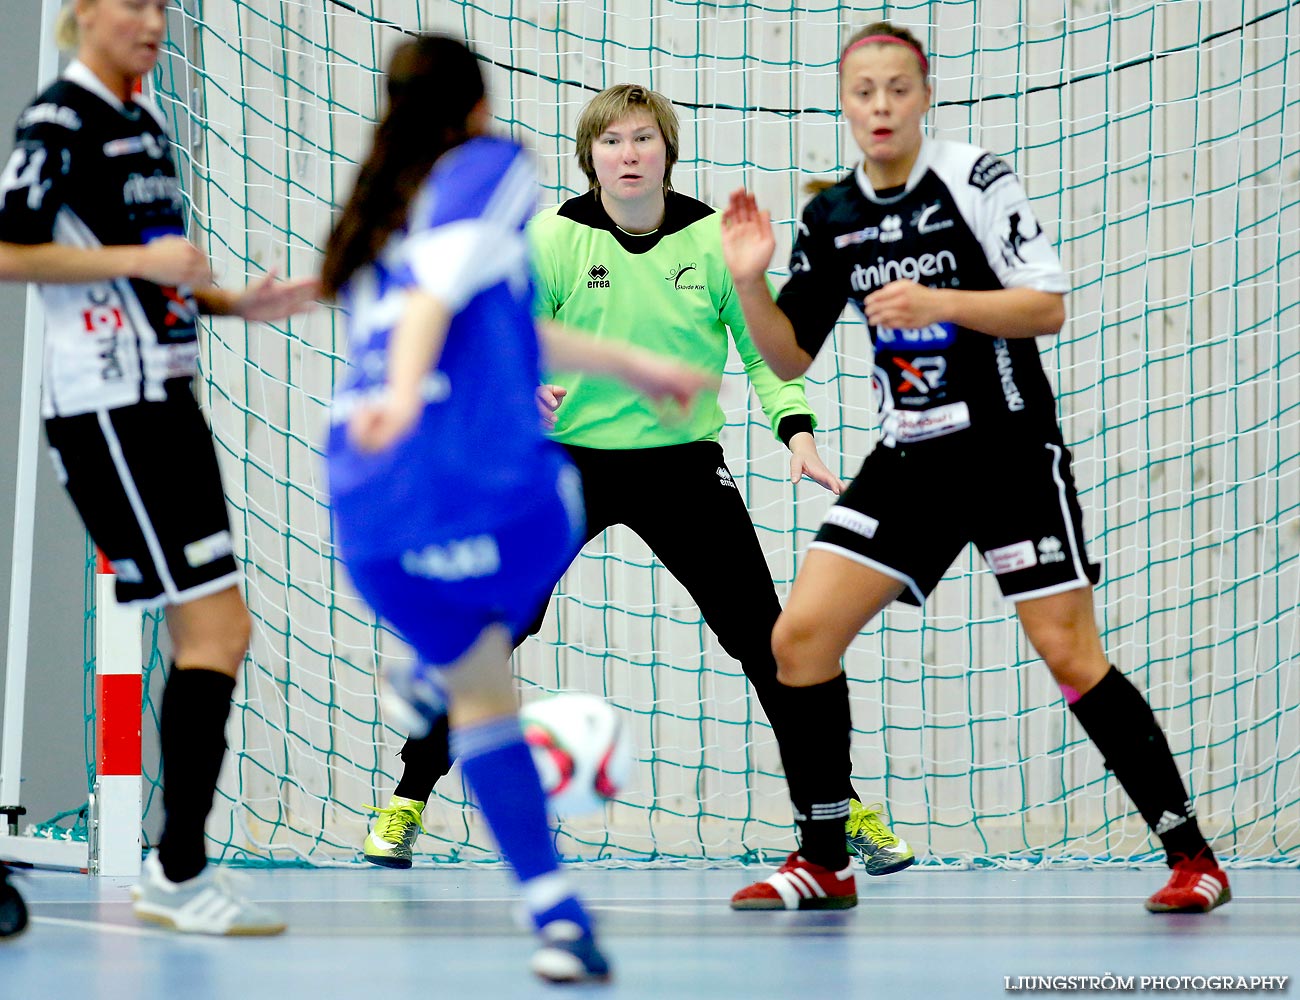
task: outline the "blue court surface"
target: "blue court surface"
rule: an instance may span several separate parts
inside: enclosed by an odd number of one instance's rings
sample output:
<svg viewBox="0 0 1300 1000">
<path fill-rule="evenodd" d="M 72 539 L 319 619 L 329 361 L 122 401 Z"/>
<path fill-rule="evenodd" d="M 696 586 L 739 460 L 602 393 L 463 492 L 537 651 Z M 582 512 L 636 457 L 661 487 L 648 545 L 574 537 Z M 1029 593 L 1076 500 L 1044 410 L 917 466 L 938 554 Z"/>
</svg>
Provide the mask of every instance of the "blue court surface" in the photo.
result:
<svg viewBox="0 0 1300 1000">
<path fill-rule="evenodd" d="M 1012 996 L 1021 976 L 1134 976 L 1132 994 L 1170 992 L 1142 986 L 1140 977 L 1288 976 L 1284 993 L 1300 995 L 1300 869 L 1230 869 L 1234 900 L 1209 915 L 1151 915 L 1140 904 L 1165 878 L 1163 869 L 1039 870 L 1024 871 L 914 869 L 881 879 L 858 875 L 860 907 L 836 913 L 734 913 L 726 906 L 730 893 L 773 869 L 603 870 L 586 867 L 572 873 L 599 917 L 604 946 L 615 964 L 615 982 L 568 991 L 621 998 L 907 998 Z M 41 871 L 24 872 L 17 880 L 34 919 L 28 932 L 0 947 L 0 998 L 174 998 L 186 1000 L 312 997 L 381 1000 L 422 997 L 486 999 L 560 996 L 566 989 L 536 982 L 526 969 L 532 939 L 515 921 L 515 897 L 508 874 L 496 867 L 441 867 L 400 872 L 376 869 L 254 870 L 239 874 L 246 895 L 277 907 L 290 923 L 289 933 L 274 939 L 216 939 L 177 935 L 136 923 L 129 907 L 129 881 Z"/>
</svg>

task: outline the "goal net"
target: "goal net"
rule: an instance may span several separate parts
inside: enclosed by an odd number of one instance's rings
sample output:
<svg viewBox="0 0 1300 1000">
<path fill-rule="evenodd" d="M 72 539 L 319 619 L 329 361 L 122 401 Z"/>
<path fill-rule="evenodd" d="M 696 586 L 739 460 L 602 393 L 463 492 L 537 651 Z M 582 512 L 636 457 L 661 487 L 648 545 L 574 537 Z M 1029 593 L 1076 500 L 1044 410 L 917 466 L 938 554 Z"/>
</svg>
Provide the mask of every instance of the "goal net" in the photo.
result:
<svg viewBox="0 0 1300 1000">
<path fill-rule="evenodd" d="M 388 53 L 414 31 L 447 30 L 468 38 L 483 57 L 498 127 L 537 151 L 545 206 L 586 190 L 572 146 L 577 113 L 600 88 L 620 82 L 646 83 L 671 98 L 683 122 L 676 188 L 714 205 L 747 184 L 778 221 L 777 283 L 808 180 L 838 178 L 857 158 L 837 111 L 836 56 L 847 33 L 882 14 L 914 29 L 933 54 L 935 136 L 979 143 L 1015 165 L 1073 281 L 1062 335 L 1039 342 L 1074 458 L 1092 553 L 1105 566 L 1096 604 L 1108 654 L 1149 696 L 1194 793 L 1204 829 L 1222 855 L 1241 861 L 1296 860 L 1300 849 L 1300 3 L 1277 0 L 1218 2 L 908 2 L 856 12 L 841 4 L 407 0 L 281 0 L 271 3 L 181 1 L 155 87 L 176 136 L 197 239 L 211 252 L 221 281 L 234 285 L 269 271 L 312 274 L 333 215 L 372 133 Z M 277 862 L 355 862 L 375 802 L 384 803 L 398 775 L 401 738 L 380 712 L 374 675 L 382 658 L 409 655 L 353 595 L 334 549 L 320 450 L 330 392 L 344 365 L 342 322 L 329 308 L 290 323 L 252 326 L 219 319 L 207 327 L 200 393 L 218 441 L 256 632 L 230 724 L 231 751 L 209 832 L 214 857 Z M 846 656 L 854 719 L 854 780 L 865 800 L 885 802 L 893 828 L 933 861 L 1017 863 L 1149 858 L 1156 846 L 1032 652 L 973 549 L 958 561 L 922 612 L 894 607 L 869 626 Z M 634 535 L 617 528 L 591 543 L 559 586 L 544 628 L 514 659 L 523 699 L 561 688 L 598 692 L 627 713 L 639 748 L 638 780 L 599 823 L 561 825 L 556 843 L 569 858 L 725 862 L 788 851 L 793 827 L 776 745 L 738 666 L 721 651 L 690 599 Z M 781 592 L 785 593 L 831 498 L 813 484 L 789 485 L 786 461 L 734 360 L 722 391 L 728 421 L 721 440 Z M 876 441 L 869 338 L 846 319 L 808 373 L 821 451 L 847 477 Z M 438 786 L 420 845 L 424 858 L 475 860 L 494 856 L 455 771 Z"/>
</svg>

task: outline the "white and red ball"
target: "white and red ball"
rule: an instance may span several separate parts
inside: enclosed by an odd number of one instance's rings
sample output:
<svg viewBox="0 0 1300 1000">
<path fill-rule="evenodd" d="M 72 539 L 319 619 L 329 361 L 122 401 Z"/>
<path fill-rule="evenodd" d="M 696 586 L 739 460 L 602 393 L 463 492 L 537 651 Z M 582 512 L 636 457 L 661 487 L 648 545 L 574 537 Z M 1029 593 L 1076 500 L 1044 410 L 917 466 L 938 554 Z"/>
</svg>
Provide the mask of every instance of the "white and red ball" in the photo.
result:
<svg viewBox="0 0 1300 1000">
<path fill-rule="evenodd" d="M 635 756 L 630 735 L 621 714 L 603 699 L 595 695 L 575 692 L 564 692 L 529 703 L 520 712 L 521 724 L 553 811 L 559 816 L 577 816 L 597 811 L 626 788 L 632 776 Z"/>
</svg>

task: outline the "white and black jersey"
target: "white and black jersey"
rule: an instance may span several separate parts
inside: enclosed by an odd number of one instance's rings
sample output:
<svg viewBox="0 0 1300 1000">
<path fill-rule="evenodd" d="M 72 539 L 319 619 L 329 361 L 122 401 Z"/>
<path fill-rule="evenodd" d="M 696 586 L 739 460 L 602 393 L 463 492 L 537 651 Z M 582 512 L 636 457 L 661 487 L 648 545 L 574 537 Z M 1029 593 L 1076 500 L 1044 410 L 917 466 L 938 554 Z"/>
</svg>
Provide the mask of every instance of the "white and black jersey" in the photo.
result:
<svg viewBox="0 0 1300 1000">
<path fill-rule="evenodd" d="M 922 330 L 871 329 L 883 446 L 875 449 L 828 514 L 811 545 L 876 569 L 902 584 L 901 601 L 920 606 L 967 543 L 976 544 L 1009 600 L 1029 600 L 1095 584 L 1100 568 L 1088 558 L 1069 451 L 1062 442 L 1053 397 L 1033 339 L 1001 339 L 945 322 Z M 792 276 L 778 298 L 804 350 L 815 356 L 848 301 L 863 313 L 865 297 L 892 281 L 905 278 L 929 287 L 984 291 L 1020 286 L 1057 294 L 1068 291 L 1066 276 L 1015 175 L 1004 161 L 970 145 L 925 139 L 907 182 L 898 192 L 875 192 L 861 168 L 809 204 L 793 251 Z"/>
<path fill-rule="evenodd" d="M 800 347 L 815 357 L 848 302 L 864 316 L 864 298 L 892 281 L 905 278 L 929 287 L 978 291 L 1020 287 L 1062 294 L 1070 288 L 1054 249 L 1035 218 L 1019 179 L 1005 162 L 975 146 L 925 138 L 912 172 L 902 190 L 875 192 L 861 167 L 811 202 L 804 213 L 790 261 L 791 277 L 780 293 L 777 303 L 791 321 Z M 920 330 L 870 329 L 875 351 L 874 378 L 881 418 L 882 443 L 892 447 L 942 437 L 973 428 L 999 434 L 1056 424 L 1053 398 L 1033 339 L 1002 339 L 945 322 Z"/>
<path fill-rule="evenodd" d="M 81 247 L 143 244 L 159 236 L 185 233 L 182 199 L 171 147 L 160 112 L 143 96 L 122 103 L 82 63 L 74 62 L 57 82 L 40 94 L 22 113 L 17 124 L 15 149 L 0 179 L 0 240 L 20 244 L 57 243 Z M 166 380 L 193 376 L 197 357 L 195 300 L 189 289 L 164 288 L 147 281 L 124 278 L 96 283 L 40 286 L 46 312 L 44 416 L 65 416 L 166 398 Z"/>
<path fill-rule="evenodd" d="M 114 567 L 118 601 L 133 604 L 180 604 L 236 585 L 239 580 L 218 464 L 211 435 L 190 387 L 197 360 L 196 303 L 191 292 L 126 278 L 95 283 L 41 285 L 45 313 L 44 426 L 56 470 L 95 543 Z M 0 180 L 0 240 L 27 245 L 54 243 L 86 248 L 143 244 L 159 236 L 184 234 L 184 216 L 171 145 L 158 111 L 142 96 L 122 103 L 82 64 L 73 62 L 62 78 L 28 105 L 18 120 L 16 148 Z"/>
</svg>

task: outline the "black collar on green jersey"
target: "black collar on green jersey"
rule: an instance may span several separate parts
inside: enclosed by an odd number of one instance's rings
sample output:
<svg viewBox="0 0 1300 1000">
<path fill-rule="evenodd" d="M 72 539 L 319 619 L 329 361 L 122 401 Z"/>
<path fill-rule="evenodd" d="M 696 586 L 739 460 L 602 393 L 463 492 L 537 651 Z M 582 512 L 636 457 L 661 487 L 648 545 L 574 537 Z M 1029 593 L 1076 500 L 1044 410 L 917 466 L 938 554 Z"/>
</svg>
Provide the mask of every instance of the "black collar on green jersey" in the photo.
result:
<svg viewBox="0 0 1300 1000">
<path fill-rule="evenodd" d="M 615 224 L 601 204 L 597 191 L 593 191 L 567 200 L 558 209 L 559 216 L 589 227 L 610 232 L 624 250 L 632 254 L 641 254 L 653 249 L 661 239 L 683 230 L 715 212 L 712 208 L 700 201 L 672 191 L 665 193 L 665 216 L 658 229 L 651 233 L 640 235 L 628 234 Z"/>
</svg>

